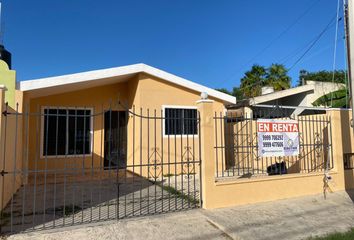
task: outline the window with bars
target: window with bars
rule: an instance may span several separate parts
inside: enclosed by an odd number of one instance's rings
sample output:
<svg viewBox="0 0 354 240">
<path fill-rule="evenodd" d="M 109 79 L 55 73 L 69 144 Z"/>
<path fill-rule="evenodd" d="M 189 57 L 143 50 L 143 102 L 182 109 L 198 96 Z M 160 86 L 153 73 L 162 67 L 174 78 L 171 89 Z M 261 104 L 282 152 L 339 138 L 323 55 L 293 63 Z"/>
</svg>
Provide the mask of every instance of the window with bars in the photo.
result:
<svg viewBox="0 0 354 240">
<path fill-rule="evenodd" d="M 43 148 L 42 155 L 45 156 L 68 155 L 76 155 L 91 154 L 91 133 L 92 129 L 91 122 L 91 110 L 83 109 L 54 109 L 48 108 L 44 110 L 43 139 Z"/>
<path fill-rule="evenodd" d="M 166 108 L 164 109 L 165 121 L 165 135 L 194 135 L 198 134 L 197 119 L 197 109 L 172 108 Z"/>
</svg>

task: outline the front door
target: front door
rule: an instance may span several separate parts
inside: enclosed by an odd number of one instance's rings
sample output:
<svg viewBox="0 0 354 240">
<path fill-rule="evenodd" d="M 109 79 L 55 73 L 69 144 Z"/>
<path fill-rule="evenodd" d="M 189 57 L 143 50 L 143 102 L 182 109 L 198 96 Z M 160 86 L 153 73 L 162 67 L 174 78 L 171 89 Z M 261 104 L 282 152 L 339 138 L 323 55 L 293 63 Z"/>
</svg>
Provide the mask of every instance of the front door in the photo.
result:
<svg viewBox="0 0 354 240">
<path fill-rule="evenodd" d="M 108 169 L 125 168 L 127 160 L 127 115 L 125 111 L 106 111 L 104 118 L 104 169 Z"/>
</svg>

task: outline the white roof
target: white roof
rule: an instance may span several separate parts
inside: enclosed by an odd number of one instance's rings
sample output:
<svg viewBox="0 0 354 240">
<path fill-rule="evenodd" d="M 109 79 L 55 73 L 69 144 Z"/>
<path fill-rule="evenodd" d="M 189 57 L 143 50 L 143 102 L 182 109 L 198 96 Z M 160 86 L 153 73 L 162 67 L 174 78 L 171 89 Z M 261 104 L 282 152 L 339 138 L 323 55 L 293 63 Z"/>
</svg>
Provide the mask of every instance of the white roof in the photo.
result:
<svg viewBox="0 0 354 240">
<path fill-rule="evenodd" d="M 90 82 L 92 86 L 97 86 L 97 84 L 112 83 L 112 78 L 119 77 L 122 79 L 127 76 L 143 72 L 159 78 L 171 83 L 199 92 L 206 92 L 210 96 L 223 101 L 226 103 L 236 103 L 236 98 L 232 96 L 207 87 L 188 80 L 150 66 L 145 64 L 140 63 L 136 64 L 118 67 L 105 69 L 72 74 L 53 77 L 30 80 L 22 81 L 18 83 L 17 88 L 22 91 L 36 91 L 41 89 L 58 88 L 71 84 L 77 86 L 78 83 L 85 83 L 86 87 Z M 103 81 L 102 79 L 111 79 L 110 81 Z M 97 80 L 102 80 L 98 83 Z"/>
<path fill-rule="evenodd" d="M 314 85 L 305 85 L 301 86 L 284 90 L 270 93 L 255 97 L 251 98 L 250 99 L 250 105 L 254 105 L 270 101 L 286 97 L 311 91 L 312 91 L 316 88 L 315 87 Z"/>
</svg>

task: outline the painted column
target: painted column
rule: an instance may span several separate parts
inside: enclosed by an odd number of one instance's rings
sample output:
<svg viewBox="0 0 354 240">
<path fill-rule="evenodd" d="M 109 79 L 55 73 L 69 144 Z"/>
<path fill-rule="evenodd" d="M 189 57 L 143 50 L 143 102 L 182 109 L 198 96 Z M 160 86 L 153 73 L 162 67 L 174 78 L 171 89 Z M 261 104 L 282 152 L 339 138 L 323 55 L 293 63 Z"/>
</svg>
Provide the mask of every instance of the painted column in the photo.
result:
<svg viewBox="0 0 354 240">
<path fill-rule="evenodd" d="M 5 102 L 8 102 L 10 108 L 11 107 L 12 109 L 16 109 L 15 102 L 16 81 L 16 73 L 14 70 L 10 70 L 8 66 L 4 61 L 0 60 L 0 84 L 5 86 L 6 88 Z"/>
<path fill-rule="evenodd" d="M 344 144 L 348 144 L 348 140 L 349 139 L 345 140 L 345 134 L 351 129 L 347 124 L 343 124 L 345 119 L 345 113 L 348 114 L 348 111 L 344 111 L 335 109 L 327 110 L 327 114 L 330 118 L 331 124 L 332 137 L 331 141 L 332 147 L 331 147 L 333 159 L 334 166 L 333 170 L 338 174 L 338 179 L 336 182 L 336 189 L 340 190 L 344 189 L 345 184 L 344 179 L 344 166 L 343 162 L 344 156 Z"/>
<path fill-rule="evenodd" d="M 213 196 L 213 190 L 215 183 L 215 163 L 214 154 L 215 156 L 214 147 L 214 143 L 215 135 L 214 137 L 213 105 L 214 101 L 206 99 L 197 101 L 197 105 L 200 116 L 200 130 L 201 152 L 201 183 L 202 187 L 201 191 L 202 197 L 202 207 L 206 209 L 211 207 L 211 203 L 209 204 L 208 200 L 212 200 Z"/>
</svg>

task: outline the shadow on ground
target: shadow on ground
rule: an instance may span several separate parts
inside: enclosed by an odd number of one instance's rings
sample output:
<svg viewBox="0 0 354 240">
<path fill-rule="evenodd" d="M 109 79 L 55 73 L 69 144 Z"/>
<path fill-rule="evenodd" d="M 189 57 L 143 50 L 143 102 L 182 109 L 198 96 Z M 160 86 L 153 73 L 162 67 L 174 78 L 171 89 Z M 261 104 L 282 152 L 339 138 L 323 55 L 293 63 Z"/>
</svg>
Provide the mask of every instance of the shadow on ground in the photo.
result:
<svg viewBox="0 0 354 240">
<path fill-rule="evenodd" d="M 111 171 L 101 175 L 87 175 L 79 173 L 69 176 L 39 175 L 30 177 L 28 184 L 22 186 L 13 197 L 2 213 L 1 230 L 2 234 L 48 229 L 59 227 L 76 225 L 86 223 L 128 218 L 138 216 L 144 216 L 199 207 L 199 191 L 194 176 L 190 177 L 186 176 L 176 177 L 172 176 L 164 179 L 149 179 L 141 177 L 128 171 Z"/>
</svg>

